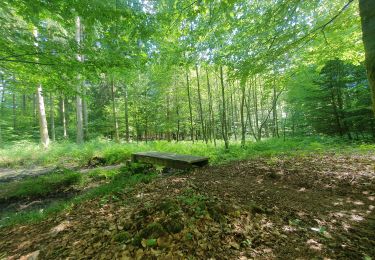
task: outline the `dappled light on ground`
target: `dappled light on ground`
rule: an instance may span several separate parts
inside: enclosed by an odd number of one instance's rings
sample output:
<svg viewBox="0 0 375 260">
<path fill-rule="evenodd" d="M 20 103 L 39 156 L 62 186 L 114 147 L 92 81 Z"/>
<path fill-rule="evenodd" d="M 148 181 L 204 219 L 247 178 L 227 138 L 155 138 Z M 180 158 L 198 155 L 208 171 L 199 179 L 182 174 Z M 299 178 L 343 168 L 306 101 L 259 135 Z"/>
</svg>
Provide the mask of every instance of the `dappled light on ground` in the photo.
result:
<svg viewBox="0 0 375 260">
<path fill-rule="evenodd" d="M 255 159 L 222 166 L 209 167 L 181 175 L 162 177 L 149 184 L 140 184 L 133 189 L 123 189 L 105 197 L 90 200 L 76 206 L 71 210 L 38 224 L 11 227 L 0 230 L 0 234 L 6 241 L 0 248 L 0 252 L 4 252 L 12 259 L 38 251 L 42 259 L 49 259 L 59 257 L 100 257 L 104 259 L 122 258 L 126 259 L 155 257 L 237 259 L 255 258 L 259 259 L 288 258 L 302 259 L 316 257 L 358 259 L 375 254 L 375 226 L 373 198 L 375 194 L 374 174 L 368 157 L 342 157 L 341 156 L 311 156 L 298 158 L 286 157 Z"/>
</svg>

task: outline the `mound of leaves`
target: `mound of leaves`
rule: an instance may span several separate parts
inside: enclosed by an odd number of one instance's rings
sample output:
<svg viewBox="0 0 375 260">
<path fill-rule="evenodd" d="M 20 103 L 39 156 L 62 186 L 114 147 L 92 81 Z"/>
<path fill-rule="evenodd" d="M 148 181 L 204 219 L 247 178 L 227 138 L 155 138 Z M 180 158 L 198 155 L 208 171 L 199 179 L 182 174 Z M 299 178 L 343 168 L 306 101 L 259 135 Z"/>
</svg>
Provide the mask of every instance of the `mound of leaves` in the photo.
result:
<svg viewBox="0 0 375 260">
<path fill-rule="evenodd" d="M 123 256 L 131 258 L 170 257 L 182 256 L 185 257 L 215 257 L 219 258 L 224 256 L 235 255 L 235 251 L 239 250 L 241 246 L 246 246 L 247 236 L 247 228 L 250 218 L 247 213 L 243 213 L 236 207 L 222 203 L 217 198 L 209 198 L 196 193 L 192 190 L 188 189 L 179 196 L 168 198 L 153 205 L 149 204 L 133 212 L 130 218 L 120 226 L 120 230 L 114 237 L 115 241 L 124 244 L 124 250 Z"/>
</svg>

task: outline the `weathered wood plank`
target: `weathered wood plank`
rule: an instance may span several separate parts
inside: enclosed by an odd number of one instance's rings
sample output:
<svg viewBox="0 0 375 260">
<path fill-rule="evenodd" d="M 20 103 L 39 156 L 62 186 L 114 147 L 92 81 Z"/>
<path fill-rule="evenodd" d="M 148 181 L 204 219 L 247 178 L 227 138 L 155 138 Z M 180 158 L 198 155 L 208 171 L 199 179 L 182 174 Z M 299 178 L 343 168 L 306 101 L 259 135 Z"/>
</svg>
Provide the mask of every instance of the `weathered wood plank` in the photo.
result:
<svg viewBox="0 0 375 260">
<path fill-rule="evenodd" d="M 156 152 L 152 151 L 150 152 L 141 152 L 132 154 L 132 162 L 144 162 L 161 165 L 173 168 L 183 169 L 195 167 L 202 167 L 208 164 L 209 157 L 196 156 L 190 155 L 186 155 L 170 153 Z"/>
</svg>

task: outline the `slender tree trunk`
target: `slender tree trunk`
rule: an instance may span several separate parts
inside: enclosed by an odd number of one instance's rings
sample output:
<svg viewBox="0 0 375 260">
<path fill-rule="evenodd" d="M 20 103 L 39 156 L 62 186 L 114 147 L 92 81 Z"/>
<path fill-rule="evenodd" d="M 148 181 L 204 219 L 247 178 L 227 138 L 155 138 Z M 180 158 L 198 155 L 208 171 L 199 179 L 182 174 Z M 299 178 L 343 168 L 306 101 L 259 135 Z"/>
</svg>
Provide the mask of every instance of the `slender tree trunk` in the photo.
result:
<svg viewBox="0 0 375 260">
<path fill-rule="evenodd" d="M 37 95 L 35 94 L 33 94 L 33 122 L 34 126 L 37 126 L 38 124 L 37 107 Z"/>
<path fill-rule="evenodd" d="M 207 86 L 207 90 L 209 102 L 209 108 L 210 126 L 210 132 L 211 132 L 210 136 L 212 136 L 215 147 L 216 145 L 216 136 L 215 125 L 215 121 L 213 109 L 213 102 L 211 90 L 211 85 L 210 85 L 208 68 L 206 66 L 206 72 Z"/>
<path fill-rule="evenodd" d="M 26 108 L 27 104 L 26 106 L 27 98 L 25 94 L 23 94 L 22 97 L 22 114 L 25 115 L 26 115 Z"/>
<path fill-rule="evenodd" d="M 272 114 L 273 112 L 273 137 L 275 137 L 279 138 L 278 120 L 277 111 L 277 95 L 275 82 L 274 81 L 273 88 L 273 109 Z"/>
<path fill-rule="evenodd" d="M 67 137 L 67 127 L 65 111 L 65 103 L 64 98 L 62 95 L 60 98 L 60 116 L 61 124 L 63 128 L 63 138 L 66 139 Z"/>
<path fill-rule="evenodd" d="M 166 112 L 167 116 L 166 114 L 167 120 L 167 141 L 170 142 L 171 142 L 171 132 L 170 127 L 171 123 L 170 120 L 171 122 L 170 107 L 170 94 L 168 89 L 168 93 L 167 91 L 166 95 L 167 111 Z"/>
<path fill-rule="evenodd" d="M 124 88 L 124 96 L 125 112 L 125 136 L 126 142 L 129 142 L 129 124 L 128 107 L 128 93 L 127 86 L 125 83 Z"/>
<path fill-rule="evenodd" d="M 83 118 L 84 136 L 87 140 L 89 131 L 88 124 L 88 110 L 86 96 L 86 88 L 84 85 L 83 90 L 82 106 Z"/>
<path fill-rule="evenodd" d="M 49 141 L 50 143 L 48 132 L 48 127 L 47 122 L 45 109 L 44 100 L 42 93 L 42 88 L 41 84 L 40 84 L 37 89 L 38 105 L 39 116 L 40 136 L 42 145 L 46 148 L 49 146 Z"/>
<path fill-rule="evenodd" d="M 82 144 L 84 140 L 83 121 L 82 103 L 82 99 L 78 93 L 76 96 L 76 110 L 77 116 L 76 114 L 77 120 L 77 132 L 76 141 L 78 144 Z M 77 92 L 79 93 L 79 85 L 77 88 Z"/>
<path fill-rule="evenodd" d="M 223 68 L 224 67 L 220 66 L 220 79 L 221 85 L 222 103 L 222 108 L 223 112 L 222 116 L 223 126 L 223 137 L 225 145 L 225 149 L 228 150 L 229 148 L 228 133 L 227 124 L 226 111 L 225 92 L 224 79 L 223 72 Z"/>
<path fill-rule="evenodd" d="M 246 94 L 246 80 L 243 78 L 240 83 L 241 87 L 241 98 L 240 111 L 241 129 L 241 145 L 244 146 L 246 141 L 246 129 L 244 115 L 244 110 Z"/>
<path fill-rule="evenodd" d="M 51 136 L 53 141 L 55 141 L 55 128 L 54 111 L 54 98 L 52 93 L 50 93 L 50 119 L 51 127 L 50 125 L 51 131 Z"/>
<path fill-rule="evenodd" d="M 0 145 L 1 145 L 3 141 L 2 132 L 3 119 L 1 117 L 5 116 L 4 115 L 4 111 L 5 95 L 5 82 L 2 74 L 0 74 L 1 79 L 1 83 L 2 89 L 0 103 Z"/>
<path fill-rule="evenodd" d="M 176 81 L 175 84 L 175 88 L 174 90 L 175 100 L 176 114 L 177 124 L 176 139 L 177 143 L 180 139 L 180 111 L 179 98 L 178 85 Z"/>
<path fill-rule="evenodd" d="M 112 107 L 113 121 L 114 125 L 115 135 L 115 141 L 118 142 L 119 142 L 119 133 L 118 124 L 116 108 L 115 97 L 115 85 L 113 77 L 112 79 L 111 85 L 111 89 Z"/>
<path fill-rule="evenodd" d="M 14 132 L 16 130 L 17 122 L 17 118 L 16 103 L 16 96 L 14 92 L 12 94 L 12 103 L 13 119 L 13 128 Z"/>
<path fill-rule="evenodd" d="M 207 145 L 208 141 L 206 136 L 205 125 L 204 127 L 204 122 L 203 117 L 204 119 L 203 113 L 202 102 L 200 88 L 199 73 L 198 69 L 198 65 L 195 66 L 197 81 L 198 94 L 199 110 L 201 125 L 201 129 L 203 138 Z"/>
<path fill-rule="evenodd" d="M 80 95 L 80 90 L 81 92 L 80 85 L 82 84 L 81 79 L 82 78 L 78 77 L 77 93 L 76 98 L 76 104 L 77 124 L 77 131 L 76 142 L 81 145 L 84 141 L 83 120 L 83 108 L 82 99 Z M 81 20 L 79 16 L 77 16 L 76 19 L 76 40 L 78 47 L 79 50 L 77 54 L 77 59 L 79 62 L 83 62 L 83 57 L 80 50 L 81 48 L 82 29 Z"/>
<path fill-rule="evenodd" d="M 254 109 L 255 121 L 255 132 L 257 133 L 256 136 L 256 141 L 260 141 L 261 139 L 261 134 L 262 132 L 259 126 L 259 122 L 258 107 L 258 101 L 257 84 L 258 86 L 257 82 L 256 77 L 254 81 L 253 94 Z"/>
<path fill-rule="evenodd" d="M 186 72 L 187 88 L 188 99 L 189 109 L 190 123 L 190 127 L 191 139 L 194 144 L 194 129 L 193 125 L 192 110 L 191 98 L 190 89 L 189 77 L 188 70 Z"/>
<path fill-rule="evenodd" d="M 370 87 L 372 91 L 373 111 L 375 115 L 375 0 L 359 0 L 359 5 L 361 20 L 363 36 L 363 41 L 365 49 L 367 74 Z"/>
</svg>

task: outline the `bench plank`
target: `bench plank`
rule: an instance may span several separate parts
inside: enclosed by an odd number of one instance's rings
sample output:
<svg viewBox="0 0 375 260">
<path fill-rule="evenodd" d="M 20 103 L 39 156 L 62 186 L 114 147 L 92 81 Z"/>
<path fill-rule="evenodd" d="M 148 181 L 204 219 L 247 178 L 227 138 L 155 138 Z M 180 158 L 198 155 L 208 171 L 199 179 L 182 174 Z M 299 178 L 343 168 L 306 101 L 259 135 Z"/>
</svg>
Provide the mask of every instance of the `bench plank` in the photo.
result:
<svg viewBox="0 0 375 260">
<path fill-rule="evenodd" d="M 208 164 L 209 157 L 205 157 L 189 155 L 185 155 L 172 153 L 168 153 L 151 151 L 152 152 L 140 152 L 132 154 L 132 162 L 144 162 L 161 165 L 173 168 L 183 169 L 195 167 L 202 167 Z"/>
</svg>

